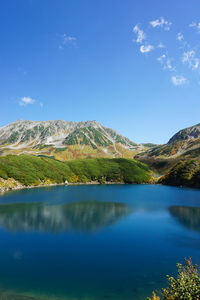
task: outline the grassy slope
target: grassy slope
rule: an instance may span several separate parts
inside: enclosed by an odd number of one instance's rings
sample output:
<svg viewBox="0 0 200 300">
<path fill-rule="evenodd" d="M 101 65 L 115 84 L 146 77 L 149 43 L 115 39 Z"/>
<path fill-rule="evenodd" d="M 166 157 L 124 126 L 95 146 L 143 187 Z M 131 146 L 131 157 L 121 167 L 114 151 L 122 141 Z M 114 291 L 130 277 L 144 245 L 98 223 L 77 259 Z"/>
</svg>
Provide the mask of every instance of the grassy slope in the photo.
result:
<svg viewBox="0 0 200 300">
<path fill-rule="evenodd" d="M 192 160 L 186 160 L 178 162 L 166 175 L 162 177 L 160 181 L 162 184 L 178 186 L 199 187 L 200 187 L 200 162 L 197 160 L 190 159 Z"/>
<path fill-rule="evenodd" d="M 28 155 L 21 155 L 17 156 L 13 155 L 9 155 L 4 157 L 0 157 L 0 176 L 4 179 L 12 178 L 24 185 L 38 185 L 42 183 L 63 183 L 67 180 L 69 182 L 90 182 L 96 180 L 100 182 L 113 181 L 113 182 L 140 183 L 149 182 L 150 178 L 149 173 L 149 167 L 146 165 L 137 161 L 129 159 L 108 159 L 104 158 L 94 159 L 77 160 L 65 162 L 57 161 L 57 160 L 45 157 L 39 157 Z"/>
<path fill-rule="evenodd" d="M 153 158 L 138 158 L 138 161 L 140 161 L 143 163 L 147 164 L 151 170 L 159 175 L 163 175 L 169 172 L 180 160 L 181 159 L 171 159 Z"/>
<path fill-rule="evenodd" d="M 0 156 L 14 155 L 18 155 L 24 153 L 31 155 L 46 155 L 47 157 L 52 156 L 58 160 L 65 161 L 75 159 L 99 158 L 111 158 L 116 157 L 131 158 L 138 153 L 138 149 L 131 151 L 128 149 L 124 148 L 119 144 L 115 143 L 115 148 L 112 144 L 106 147 L 99 146 L 95 149 L 90 145 L 79 144 L 75 145 L 67 145 L 63 148 L 56 148 L 51 145 L 41 145 L 32 147 L 30 146 L 26 148 L 13 149 L 7 148 L 3 148 L 0 144 Z M 119 152 L 116 152 L 116 148 L 117 150 Z"/>
</svg>

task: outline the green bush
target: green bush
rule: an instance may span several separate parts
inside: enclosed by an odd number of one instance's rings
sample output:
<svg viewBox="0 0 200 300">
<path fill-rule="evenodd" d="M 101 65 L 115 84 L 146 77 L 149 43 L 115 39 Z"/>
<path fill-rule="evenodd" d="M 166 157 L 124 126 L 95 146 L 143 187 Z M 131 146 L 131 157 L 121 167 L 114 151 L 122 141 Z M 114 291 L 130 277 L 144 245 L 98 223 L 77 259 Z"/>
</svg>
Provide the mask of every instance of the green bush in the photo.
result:
<svg viewBox="0 0 200 300">
<path fill-rule="evenodd" d="M 175 278 L 171 276 L 167 276 L 168 280 L 168 286 L 167 288 L 163 288 L 161 292 L 160 293 L 161 297 L 157 296 L 154 292 L 152 298 L 147 298 L 150 300 L 157 300 L 161 299 L 166 300 L 181 300 L 179 299 L 188 300 L 196 300 L 200 299 L 200 277 L 199 268 L 197 265 L 193 265 L 191 259 L 187 260 L 186 258 L 184 267 L 182 264 L 177 264 L 178 274 L 177 278 Z"/>
</svg>

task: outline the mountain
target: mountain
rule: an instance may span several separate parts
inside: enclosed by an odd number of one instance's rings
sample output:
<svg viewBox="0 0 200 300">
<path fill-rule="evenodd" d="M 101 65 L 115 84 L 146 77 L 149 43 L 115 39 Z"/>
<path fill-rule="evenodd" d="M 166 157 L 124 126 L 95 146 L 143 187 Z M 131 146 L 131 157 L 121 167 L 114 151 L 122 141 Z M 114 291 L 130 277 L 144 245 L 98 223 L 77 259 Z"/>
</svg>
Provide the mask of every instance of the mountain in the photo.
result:
<svg viewBox="0 0 200 300">
<path fill-rule="evenodd" d="M 150 149 L 138 155 L 141 157 L 146 158 L 162 158 L 166 159 L 183 158 L 199 158 L 200 156 L 200 124 L 199 124 L 192 126 L 179 131 L 171 137 L 167 144 L 157 146 Z"/>
<path fill-rule="evenodd" d="M 180 141 L 192 140 L 200 138 L 200 124 L 198 124 L 193 126 L 192 126 L 179 131 L 169 140 L 168 144 L 172 144 L 173 142 Z"/>
<path fill-rule="evenodd" d="M 0 128 L 0 155 L 15 154 L 29 154 L 50 156 L 63 161 L 74 159 L 95 158 L 107 157 L 108 158 L 122 157 L 127 158 L 135 158 L 143 161 L 148 159 L 151 163 L 155 159 L 157 164 L 158 159 L 168 161 L 168 165 L 171 167 L 180 159 L 199 159 L 200 155 L 200 124 L 195 125 L 181 130 L 172 136 L 166 144 L 162 145 L 155 145 L 150 143 L 142 144 L 137 144 L 131 141 L 114 130 L 106 127 L 96 121 L 78 122 L 71 122 L 59 120 L 45 121 L 26 121 L 21 119 Z M 169 163 L 171 159 L 173 163 Z"/>
<path fill-rule="evenodd" d="M 21 119 L 0 128 L 0 155 L 11 154 L 18 154 L 25 153 L 39 155 L 44 155 L 53 156 L 58 159 L 65 160 L 76 158 L 99 157 L 130 157 L 142 150 L 148 149 L 148 146 L 142 145 L 138 145 L 127 138 L 118 133 L 114 130 L 106 127 L 96 121 L 78 122 L 71 122 L 59 120 L 51 121 L 35 121 L 21 120 Z"/>
</svg>

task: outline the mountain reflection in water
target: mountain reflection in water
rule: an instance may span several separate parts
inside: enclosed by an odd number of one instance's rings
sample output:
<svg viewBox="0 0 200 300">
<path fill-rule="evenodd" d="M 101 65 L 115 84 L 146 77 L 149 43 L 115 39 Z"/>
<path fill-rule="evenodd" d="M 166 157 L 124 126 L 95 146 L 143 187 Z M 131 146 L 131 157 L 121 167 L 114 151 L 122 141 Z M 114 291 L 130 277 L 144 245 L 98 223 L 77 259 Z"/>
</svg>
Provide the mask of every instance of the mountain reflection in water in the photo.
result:
<svg viewBox="0 0 200 300">
<path fill-rule="evenodd" d="M 200 208 L 198 207 L 191 207 L 177 206 L 173 206 L 169 208 L 170 214 L 174 217 L 183 225 L 189 229 L 194 230 L 200 232 Z"/>
<path fill-rule="evenodd" d="M 65 231 L 73 231 L 94 232 L 106 226 L 111 225 L 118 221 L 122 217 L 130 213 L 130 208 L 126 205 L 122 203 L 114 202 L 80 201 L 82 202 L 75 202 L 59 205 L 45 205 L 41 203 L 34 203 L 26 204 L 22 203 L 16 204 L 0 205 L 0 226 L 12 232 L 31 232 L 36 231 L 54 233 Z"/>
</svg>

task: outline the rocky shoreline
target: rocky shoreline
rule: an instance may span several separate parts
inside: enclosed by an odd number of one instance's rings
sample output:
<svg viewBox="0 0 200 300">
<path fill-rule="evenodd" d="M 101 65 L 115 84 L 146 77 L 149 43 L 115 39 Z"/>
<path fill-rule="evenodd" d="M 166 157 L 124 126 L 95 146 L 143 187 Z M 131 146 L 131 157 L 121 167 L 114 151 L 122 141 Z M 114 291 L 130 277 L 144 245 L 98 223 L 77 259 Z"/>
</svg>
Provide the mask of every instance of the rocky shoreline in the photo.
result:
<svg viewBox="0 0 200 300">
<path fill-rule="evenodd" d="M 43 184 L 31 186 L 28 186 L 22 185 L 19 183 L 15 186 L 5 187 L 1 187 L 0 185 L 0 195 L 10 191 L 15 191 L 25 189 L 42 188 L 48 187 L 63 186 L 68 186 L 85 185 L 107 185 L 122 184 L 126 184 L 122 182 L 107 182 L 101 183 L 97 181 L 93 181 L 91 182 L 86 182 L 68 183 L 63 183 L 47 184 Z"/>
</svg>

